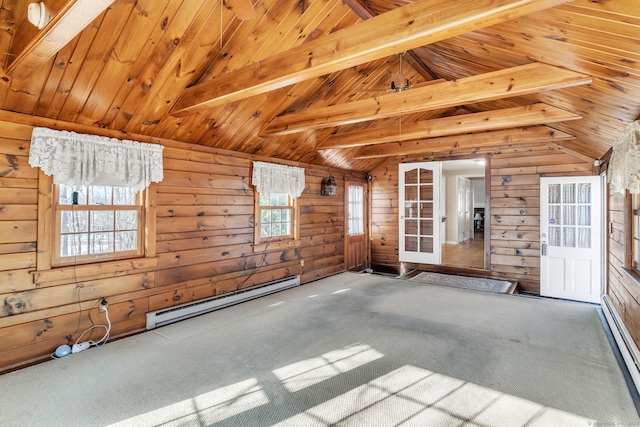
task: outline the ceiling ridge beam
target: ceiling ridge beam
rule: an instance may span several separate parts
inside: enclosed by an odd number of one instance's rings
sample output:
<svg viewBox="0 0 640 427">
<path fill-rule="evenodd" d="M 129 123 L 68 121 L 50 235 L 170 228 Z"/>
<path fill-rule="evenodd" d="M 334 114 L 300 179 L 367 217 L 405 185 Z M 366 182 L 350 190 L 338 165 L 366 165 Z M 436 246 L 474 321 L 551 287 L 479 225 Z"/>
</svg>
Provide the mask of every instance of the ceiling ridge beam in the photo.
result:
<svg viewBox="0 0 640 427">
<path fill-rule="evenodd" d="M 370 159 L 391 156 L 401 156 L 418 154 L 441 153 L 454 152 L 462 150 L 481 151 L 485 150 L 489 147 L 538 143 L 574 139 L 573 135 L 545 126 L 536 126 L 476 133 L 427 139 L 409 142 L 391 143 L 375 145 L 363 148 L 360 152 L 354 155 L 354 159 Z"/>
<path fill-rule="evenodd" d="M 339 134 L 333 134 L 318 146 L 318 150 L 337 148 L 345 148 L 385 143 L 463 134 L 474 132 L 512 128 L 553 123 L 581 119 L 581 116 L 544 103 L 539 103 L 531 105 L 431 119 L 412 123 L 374 128 Z"/>
<path fill-rule="evenodd" d="M 431 79 L 436 80 L 440 78 L 436 73 L 432 71 L 416 53 L 412 50 L 406 51 L 412 60 L 408 62 L 416 69 L 416 71 L 426 79 Z M 377 16 L 369 7 L 363 4 L 361 0 L 343 0 L 345 4 L 351 8 L 361 19 L 366 20 Z"/>
<path fill-rule="evenodd" d="M 282 135 L 314 129 L 338 126 L 386 118 L 404 114 L 425 111 L 524 95 L 547 90 L 552 90 L 591 83 L 593 79 L 589 76 L 549 65 L 538 63 L 532 63 L 502 70 L 435 84 L 398 93 L 392 93 L 348 103 L 322 107 L 276 117 L 262 129 L 261 136 Z"/>
<path fill-rule="evenodd" d="M 419 0 L 346 28 L 305 43 L 271 57 L 187 88 L 175 104 L 171 114 L 175 116 L 182 116 L 223 104 L 243 99 L 364 63 L 499 23 L 566 3 L 569 0 L 467 0 L 463 2 L 446 0 Z"/>
</svg>

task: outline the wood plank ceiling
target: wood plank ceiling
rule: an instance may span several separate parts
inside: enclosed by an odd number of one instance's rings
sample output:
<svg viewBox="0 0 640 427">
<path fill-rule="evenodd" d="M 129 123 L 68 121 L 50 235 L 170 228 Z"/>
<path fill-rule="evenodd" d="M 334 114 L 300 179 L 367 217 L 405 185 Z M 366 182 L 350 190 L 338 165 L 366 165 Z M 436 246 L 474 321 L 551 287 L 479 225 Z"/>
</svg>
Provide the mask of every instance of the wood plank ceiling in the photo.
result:
<svg viewBox="0 0 640 427">
<path fill-rule="evenodd" d="M 58 120 L 63 128 L 75 131 L 73 124 L 95 127 L 97 133 L 109 130 L 170 139 L 283 159 L 368 172 L 391 156 L 437 153 L 463 157 L 495 147 L 537 141 L 559 144 L 583 159 L 602 158 L 625 126 L 640 115 L 640 3 L 636 0 L 521 0 L 409 1 L 367 0 L 262 0 L 254 1 L 255 18 L 236 20 L 232 1 L 108 0 L 96 1 L 95 19 L 79 30 L 69 23 L 78 0 L 49 0 L 47 5 L 58 14 L 42 31 L 26 22 L 27 1 L 2 0 L 0 44 L 5 53 L 0 80 L 0 106 L 4 110 Z M 412 88 L 388 93 L 394 73 L 398 73 L 400 65 Z"/>
</svg>

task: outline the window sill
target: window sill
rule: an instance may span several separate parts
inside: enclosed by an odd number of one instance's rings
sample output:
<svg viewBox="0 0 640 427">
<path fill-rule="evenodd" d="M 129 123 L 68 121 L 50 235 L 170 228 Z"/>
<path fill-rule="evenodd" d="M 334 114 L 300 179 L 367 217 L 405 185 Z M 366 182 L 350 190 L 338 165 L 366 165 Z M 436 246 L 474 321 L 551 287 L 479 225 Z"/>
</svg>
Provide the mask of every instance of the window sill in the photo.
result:
<svg viewBox="0 0 640 427">
<path fill-rule="evenodd" d="M 271 251 L 280 250 L 298 247 L 300 246 L 300 240 L 287 240 L 285 241 L 276 241 L 268 242 L 264 243 L 254 244 L 253 249 L 254 253 L 268 252 Z"/>
<path fill-rule="evenodd" d="M 78 280 L 89 280 L 107 277 L 114 277 L 126 272 L 128 273 L 135 272 L 139 270 L 142 272 L 158 266 L 158 257 L 150 257 L 146 258 L 137 258 L 113 261 L 102 262 L 98 262 L 90 264 L 74 265 L 53 268 L 49 270 L 40 270 L 32 271 L 33 279 L 33 283 L 40 287 L 51 286 Z"/>
<path fill-rule="evenodd" d="M 621 270 L 625 272 L 629 278 L 630 277 L 637 285 L 640 285 L 640 274 L 638 271 L 623 267 L 621 267 Z"/>
</svg>

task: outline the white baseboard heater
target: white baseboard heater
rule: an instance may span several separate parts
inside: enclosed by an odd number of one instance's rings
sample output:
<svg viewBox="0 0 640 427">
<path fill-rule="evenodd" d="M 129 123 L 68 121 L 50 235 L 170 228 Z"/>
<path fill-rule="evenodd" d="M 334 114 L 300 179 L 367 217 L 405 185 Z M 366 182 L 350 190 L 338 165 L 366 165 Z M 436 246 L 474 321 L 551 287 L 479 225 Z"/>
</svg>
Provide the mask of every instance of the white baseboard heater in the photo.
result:
<svg viewBox="0 0 640 427">
<path fill-rule="evenodd" d="M 149 330 L 192 317 L 236 304 L 273 293 L 300 285 L 300 276 L 293 276 L 283 279 L 267 283 L 236 292 L 208 298 L 152 312 L 146 313 L 146 329 Z"/>
<path fill-rule="evenodd" d="M 601 307 L 613 336 L 616 342 L 623 359 L 637 390 L 640 392 L 640 353 L 637 347 L 623 322 L 616 310 L 609 296 L 605 295 L 602 299 Z"/>
</svg>

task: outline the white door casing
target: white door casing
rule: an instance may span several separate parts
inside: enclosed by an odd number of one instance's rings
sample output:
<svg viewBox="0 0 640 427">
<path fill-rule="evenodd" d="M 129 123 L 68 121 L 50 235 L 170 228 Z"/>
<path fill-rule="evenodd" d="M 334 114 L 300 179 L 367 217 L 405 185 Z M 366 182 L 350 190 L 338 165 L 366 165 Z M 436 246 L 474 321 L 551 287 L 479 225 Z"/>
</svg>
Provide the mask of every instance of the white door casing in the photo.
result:
<svg viewBox="0 0 640 427">
<path fill-rule="evenodd" d="M 471 238 L 472 225 L 471 212 L 472 201 L 471 182 L 468 178 L 460 177 L 457 178 L 457 211 L 458 235 L 457 242 L 460 243 L 467 241 Z"/>
<path fill-rule="evenodd" d="M 541 251 L 540 261 L 541 277 L 540 293 L 545 296 L 595 303 L 599 303 L 601 298 L 603 249 L 602 244 L 602 211 L 601 176 L 587 176 L 585 177 L 541 177 L 540 184 L 541 190 L 540 205 L 541 225 L 540 223 Z"/>
<path fill-rule="evenodd" d="M 441 264 L 440 222 L 440 188 L 441 162 L 422 162 L 420 163 L 399 164 L 399 261 L 404 262 L 409 262 L 431 264 Z"/>
</svg>

